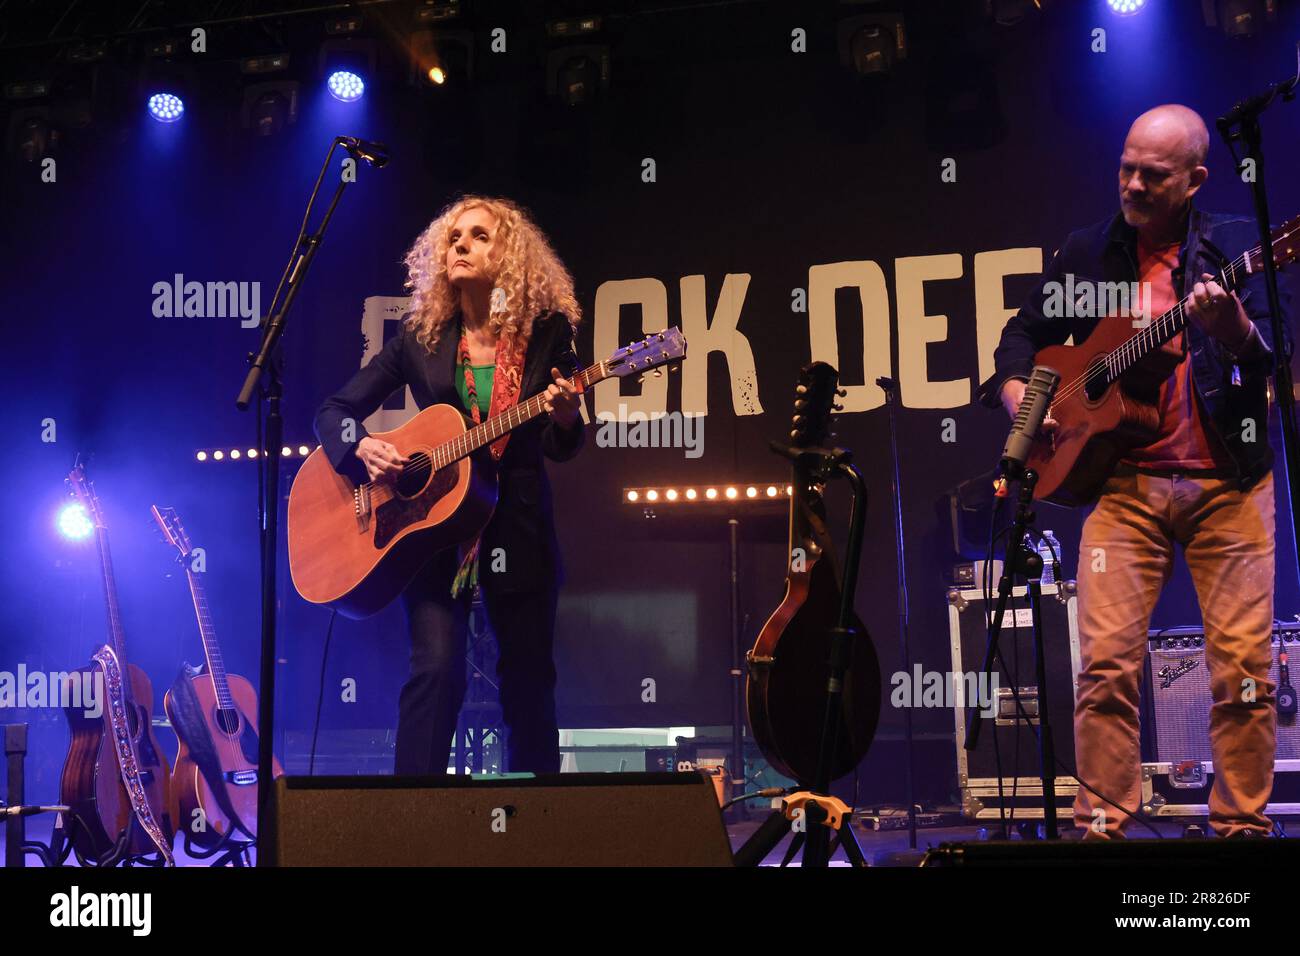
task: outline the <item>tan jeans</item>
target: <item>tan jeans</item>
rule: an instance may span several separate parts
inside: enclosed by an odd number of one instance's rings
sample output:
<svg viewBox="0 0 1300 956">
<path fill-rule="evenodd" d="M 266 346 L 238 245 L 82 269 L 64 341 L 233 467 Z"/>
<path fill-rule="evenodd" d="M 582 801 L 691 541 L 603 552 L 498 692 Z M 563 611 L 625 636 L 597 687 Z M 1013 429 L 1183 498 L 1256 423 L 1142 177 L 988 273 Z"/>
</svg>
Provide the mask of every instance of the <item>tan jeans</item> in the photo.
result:
<svg viewBox="0 0 1300 956">
<path fill-rule="evenodd" d="M 1159 595 L 1172 571 L 1175 542 L 1183 548 L 1201 608 L 1213 702 L 1209 730 L 1216 776 L 1209 801 L 1211 827 L 1222 837 L 1247 829 L 1267 831 L 1272 827 L 1264 812 L 1271 791 L 1275 740 L 1274 685 L 1269 681 L 1274 581 L 1274 491 L 1271 473 L 1243 493 L 1231 479 L 1184 475 L 1159 475 L 1123 469 L 1106 483 L 1101 499 L 1084 523 L 1078 568 L 1079 618 L 1082 663 L 1075 714 L 1077 775 L 1106 797 L 1105 801 L 1080 786 L 1074 807 L 1075 823 L 1092 837 L 1117 837 L 1131 817 L 1108 800 L 1132 810 L 1140 805 L 1139 693 L 1150 619 Z"/>
</svg>

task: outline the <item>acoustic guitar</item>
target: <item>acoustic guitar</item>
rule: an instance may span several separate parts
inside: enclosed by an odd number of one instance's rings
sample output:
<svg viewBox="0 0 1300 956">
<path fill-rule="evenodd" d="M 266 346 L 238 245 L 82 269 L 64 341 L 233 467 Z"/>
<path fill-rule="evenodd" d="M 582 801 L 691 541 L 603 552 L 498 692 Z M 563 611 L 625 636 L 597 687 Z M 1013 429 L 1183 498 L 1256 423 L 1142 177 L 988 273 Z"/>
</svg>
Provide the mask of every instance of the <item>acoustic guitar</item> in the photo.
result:
<svg viewBox="0 0 1300 956">
<path fill-rule="evenodd" d="M 204 848 L 220 844 L 228 835 L 241 832 L 251 839 L 256 837 L 258 778 L 258 695 L 246 678 L 226 671 L 210 613 L 201 572 L 195 570 L 194 549 L 175 509 L 151 506 L 151 511 L 166 541 L 177 550 L 177 561 L 184 567 L 196 613 L 205 656 L 205 670 L 187 678 L 191 698 L 182 684 L 164 694 L 164 706 L 179 740 L 172 784 L 181 827 L 191 843 Z M 284 773 L 273 758 L 273 777 Z"/>
<path fill-rule="evenodd" d="M 1034 363 L 1058 370 L 1061 378 L 1048 413 L 1059 425 L 1052 433 L 1039 432 L 1026 464 L 1039 474 L 1033 497 L 1069 507 L 1093 502 L 1126 451 L 1151 443 L 1159 428 L 1158 398 L 1160 385 L 1174 370 L 1179 360 L 1161 349 L 1187 326 L 1190 295 L 1137 331 L 1132 317 L 1114 316 L 1102 319 L 1083 345 L 1051 346 L 1037 352 Z M 1234 292 L 1249 276 L 1263 269 L 1261 246 L 1256 246 L 1223 267 L 1215 281 L 1228 292 Z M 1300 248 L 1300 217 L 1295 217 L 1273 233 L 1271 246 L 1276 267 L 1281 268 L 1295 261 Z"/>
<path fill-rule="evenodd" d="M 453 405 L 431 405 L 397 429 L 373 435 L 395 446 L 406 462 L 402 474 L 395 481 L 355 483 L 337 473 L 319 447 L 305 459 L 291 487 L 287 517 L 290 573 L 298 593 L 308 602 L 331 605 L 350 618 L 362 618 L 377 612 L 397 597 L 419 570 L 436 552 L 473 539 L 489 521 L 496 504 L 496 479 L 487 447 L 497 438 L 546 413 L 544 392 L 476 425 Z M 608 378 L 639 375 L 685 358 L 687 342 L 675 326 L 616 350 L 610 357 L 572 376 L 576 388 L 581 392 Z"/>
<path fill-rule="evenodd" d="M 158 853 L 164 862 L 171 865 L 174 825 L 170 811 L 170 770 L 152 729 L 153 689 L 147 674 L 127 659 L 106 526 L 98 499 L 79 460 L 66 481 L 93 521 L 108 616 L 108 642 L 94 653 L 90 665 L 72 673 L 70 680 L 81 681 L 84 673 L 104 687 L 101 716 L 89 717 L 81 706 L 65 708 L 71 735 L 61 779 L 61 802 L 72 808 L 64 827 L 68 839 L 82 861 L 102 866 L 113 865 L 123 859 Z"/>
<path fill-rule="evenodd" d="M 782 601 L 763 626 L 747 659 L 746 699 L 749 722 L 761 752 L 776 770 L 804 785 L 813 782 L 817 774 L 830 673 L 831 631 L 838 623 L 841 598 L 840 575 L 827 525 L 823 490 L 811 468 L 797 459 L 793 470 L 786 591 Z M 842 698 L 836 750 L 831 759 L 831 781 L 851 772 L 864 757 L 874 737 L 881 705 L 881 676 L 876 652 L 865 626 L 856 615 Z M 838 372 L 825 362 L 814 362 L 800 371 L 790 443 L 795 448 L 818 448 L 828 444 L 830 415 L 837 392 Z"/>
</svg>

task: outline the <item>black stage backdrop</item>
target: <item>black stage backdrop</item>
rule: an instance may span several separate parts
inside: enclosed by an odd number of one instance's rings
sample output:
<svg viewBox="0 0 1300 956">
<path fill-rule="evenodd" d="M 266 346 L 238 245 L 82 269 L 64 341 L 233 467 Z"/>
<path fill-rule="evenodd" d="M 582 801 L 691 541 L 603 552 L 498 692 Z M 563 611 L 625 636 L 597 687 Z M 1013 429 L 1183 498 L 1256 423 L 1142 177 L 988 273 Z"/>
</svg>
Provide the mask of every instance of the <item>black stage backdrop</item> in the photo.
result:
<svg viewBox="0 0 1300 956">
<path fill-rule="evenodd" d="M 706 413 L 702 457 L 676 449 L 598 447 L 594 434 L 578 460 L 551 469 L 567 569 L 557 654 L 562 727 L 716 725 L 730 719 L 727 517 L 649 519 L 619 499 L 625 485 L 784 480 L 788 473 L 766 444 L 786 431 L 796 371 L 813 357 L 835 363 L 849 392 L 837 433 L 863 468 L 872 491 L 858 605 L 889 674 L 897 668 L 896 580 L 887 413 L 876 375 L 901 379 L 901 461 L 914 658 L 928 670 L 949 669 L 945 571 L 956 557 L 940 517 L 943 491 L 994 466 L 1009 421 L 971 402 L 1001 328 L 1065 233 L 1115 211 L 1117 153 L 1130 120 L 1155 103 L 1184 102 L 1210 118 L 1294 68 L 1295 5 L 1258 39 L 1234 42 L 1204 24 L 1199 3 L 1152 3 L 1139 17 L 1116 18 L 1100 3 L 1053 4 L 1008 26 L 942 12 L 949 4 L 904 4 L 910 51 L 889 76 L 867 83 L 838 62 L 835 20 L 869 9 L 854 4 L 752 4 L 640 13 L 629 4 L 610 17 L 611 89 L 594 108 L 567 111 L 547 99 L 542 24 L 498 4 L 476 20 L 473 86 L 441 96 L 409 85 L 404 64 L 378 73 L 360 104 L 342 105 L 322 93 L 309 65 L 297 125 L 263 140 L 238 125 L 238 95 L 213 82 L 173 127 L 153 123 L 140 108 L 64 139 L 54 183 L 41 182 L 41 166 L 8 159 L 3 178 L 9 516 L 4 545 L 3 668 L 78 666 L 104 634 L 94 552 L 59 540 L 52 523 L 75 452 L 94 452 L 92 468 L 110 523 L 129 650 L 162 692 L 182 660 L 201 656 L 186 586 L 148 520 L 149 503 L 174 504 L 206 556 L 211 605 L 230 669 L 256 678 L 258 627 L 254 465 L 195 461 L 196 449 L 253 444 L 255 420 L 232 406 L 258 332 L 234 318 L 156 318 L 156 282 L 259 282 L 267 303 L 330 137 L 344 133 L 389 142 L 394 160 L 385 170 L 362 169 L 341 205 L 285 336 L 286 438 L 308 442 L 314 408 L 360 364 L 364 300 L 402 294 L 404 249 L 444 204 L 464 191 L 511 196 L 529 207 L 575 275 L 584 317 L 577 348 L 584 363 L 645 331 L 681 324 L 692 349 L 684 370 L 667 378 L 603 386 L 588 398 L 587 417 L 624 402 L 636 409 Z M 371 734 L 381 763 L 406 665 L 405 622 L 397 606 L 364 623 L 338 619 L 328 665 L 323 727 Z M 283 570 L 278 729 L 296 735 L 310 729 L 328 612 L 303 603 L 288 584 Z M 785 521 L 740 513 L 742 601 L 749 641 L 783 594 Z M 1299 210 L 1297 107 L 1279 105 L 1265 118 L 1274 219 Z M 918 711 L 915 729 L 928 741 L 923 798 L 955 789 L 949 711 Z M 889 707 L 863 783 L 868 795 L 897 796 L 900 713 Z M 1215 136 L 1201 206 L 1248 213 L 1249 194 Z M 1195 597 L 1182 567 L 1154 617 L 1157 626 L 1198 622 Z M 1290 535 L 1279 535 L 1278 616 L 1300 612 Z M 1043 508 L 1042 524 L 1057 531 L 1073 575 L 1082 512 Z M 504 26 L 507 52 L 491 52 L 489 29 Z M 794 29 L 806 30 L 807 52 L 792 51 Z M 836 491 L 832 512 L 840 529 L 847 511 Z M 356 702 L 341 700 L 346 680 L 355 681 Z"/>
</svg>

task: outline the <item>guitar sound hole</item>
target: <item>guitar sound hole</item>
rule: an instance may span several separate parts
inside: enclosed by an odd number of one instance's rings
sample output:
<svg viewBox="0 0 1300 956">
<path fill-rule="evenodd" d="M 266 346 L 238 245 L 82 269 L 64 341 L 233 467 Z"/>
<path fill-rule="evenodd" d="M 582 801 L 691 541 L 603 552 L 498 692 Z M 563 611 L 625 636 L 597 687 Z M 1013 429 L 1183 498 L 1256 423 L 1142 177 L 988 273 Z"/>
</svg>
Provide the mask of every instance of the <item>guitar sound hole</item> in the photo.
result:
<svg viewBox="0 0 1300 956">
<path fill-rule="evenodd" d="M 412 498 L 419 494 L 428 483 L 431 473 L 431 464 L 426 454 L 418 453 L 412 459 L 395 483 L 398 494 L 405 498 Z"/>
<path fill-rule="evenodd" d="M 229 710 L 218 708 L 215 713 L 215 721 L 218 728 L 228 735 L 233 735 L 238 731 L 240 722 L 237 710 Z"/>
<path fill-rule="evenodd" d="M 1086 376 L 1084 390 L 1090 402 L 1096 402 L 1103 396 L 1110 383 L 1104 362 L 1099 360 L 1090 365 Z"/>
</svg>

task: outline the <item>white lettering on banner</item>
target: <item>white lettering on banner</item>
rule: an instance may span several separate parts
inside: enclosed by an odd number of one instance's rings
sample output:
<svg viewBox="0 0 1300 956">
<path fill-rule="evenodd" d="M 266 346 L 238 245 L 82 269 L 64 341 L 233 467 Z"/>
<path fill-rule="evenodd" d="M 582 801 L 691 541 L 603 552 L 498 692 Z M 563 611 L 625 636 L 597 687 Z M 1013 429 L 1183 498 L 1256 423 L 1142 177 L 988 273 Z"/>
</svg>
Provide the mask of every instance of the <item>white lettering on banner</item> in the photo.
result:
<svg viewBox="0 0 1300 956">
<path fill-rule="evenodd" d="M 809 266 L 807 289 L 807 330 L 810 358 L 841 368 L 857 364 L 842 357 L 837 329 L 836 291 L 855 288 L 860 302 L 863 376 L 861 382 L 841 381 L 843 414 L 869 411 L 884 406 L 884 393 L 874 382 L 884 376 L 898 378 L 904 406 L 917 409 L 948 409 L 970 404 L 974 383 L 987 379 L 994 372 L 994 353 L 1007 319 L 1017 311 L 1018 302 L 1008 302 L 1004 283 L 1008 276 L 1034 276 L 1042 272 L 1043 250 L 1038 247 L 1018 247 L 976 253 L 972 261 L 974 308 L 957 314 L 958 321 L 975 317 L 976 377 L 932 381 L 929 372 L 930 346 L 950 341 L 954 317 L 925 312 L 926 283 L 961 279 L 965 275 L 963 254 L 953 253 L 898 258 L 894 263 L 898 351 L 897 372 L 892 361 L 894 329 L 885 269 L 874 260 L 850 260 Z M 710 310 L 705 274 L 691 274 L 680 277 L 680 316 L 670 317 L 667 286 L 660 278 L 646 277 L 603 281 L 597 288 L 592 316 L 592 356 L 581 363 L 606 358 L 638 334 L 619 325 L 624 305 L 640 311 L 640 334 L 649 334 L 679 324 L 690 348 L 681 368 L 680 412 L 687 415 L 708 415 L 709 354 L 723 354 L 736 417 L 763 414 L 753 345 L 741 328 L 751 273 L 726 273 Z M 669 383 L 677 377 L 647 375 L 639 381 L 613 378 L 594 387 L 592 408 L 584 401 L 580 407 L 584 422 L 635 414 L 651 417 L 669 412 Z M 368 346 L 362 365 L 382 348 L 384 324 L 402 317 L 410 299 L 375 295 L 366 299 L 363 326 Z M 779 332 L 779 348 L 799 354 L 800 312 L 789 312 L 783 290 L 780 310 L 751 306 L 755 321 L 789 321 L 788 331 Z M 365 424 L 371 431 L 396 428 L 416 411 L 408 389 L 404 409 L 378 410 Z M 778 383 L 783 400 L 789 382 Z"/>
<path fill-rule="evenodd" d="M 935 382 L 928 378 L 928 344 L 946 341 L 948 334 L 948 319 L 946 315 L 929 315 L 925 314 L 924 285 L 929 280 L 959 279 L 963 274 L 962 257 L 958 254 L 908 257 L 895 260 L 899 367 L 898 372 L 900 396 L 905 407 L 950 408 L 969 404 L 971 385 L 969 378 Z"/>
<path fill-rule="evenodd" d="M 974 256 L 975 308 L 977 331 L 978 367 L 978 381 L 985 381 L 995 373 L 994 354 L 1006 321 L 1018 311 L 1018 305 L 1007 306 L 1004 286 L 1007 275 L 1040 275 L 1043 267 L 1042 248 L 1028 247 L 981 252 Z"/>
<path fill-rule="evenodd" d="M 598 286 L 594 310 L 593 353 L 602 360 L 627 343 L 619 341 L 619 315 L 622 305 L 639 305 L 641 309 L 641 325 L 643 333 L 659 332 L 669 326 L 666 286 L 660 280 L 651 278 L 607 281 Z M 616 418 L 620 403 L 625 405 L 629 413 L 635 412 L 647 415 L 667 412 L 668 380 L 666 375 L 645 377 L 642 382 L 640 394 L 620 396 L 618 379 L 604 381 L 594 388 L 596 418 Z"/>
<path fill-rule="evenodd" d="M 738 331 L 737 324 L 751 276 L 747 274 L 726 274 L 711 321 L 707 317 L 705 293 L 705 277 L 701 275 L 684 276 L 680 281 L 682 322 L 682 332 L 688 343 L 689 354 L 701 360 L 683 368 L 682 392 L 682 411 L 686 414 L 707 414 L 707 353 L 720 351 L 726 358 L 731 380 L 733 408 L 736 415 L 754 415 L 763 413 L 757 390 L 757 376 L 753 354 L 748 338 Z"/>
<path fill-rule="evenodd" d="M 861 302 L 864 384 L 839 383 L 846 394 L 839 402 L 843 407 L 843 413 L 868 411 L 884 405 L 884 392 L 875 384 L 878 377 L 891 376 L 891 338 L 888 291 L 883 271 L 875 262 L 865 260 L 816 265 L 809 268 L 809 331 L 812 361 L 826 361 L 837 368 L 842 368 L 836 324 L 835 291 L 841 288 L 857 288 Z"/>
</svg>

